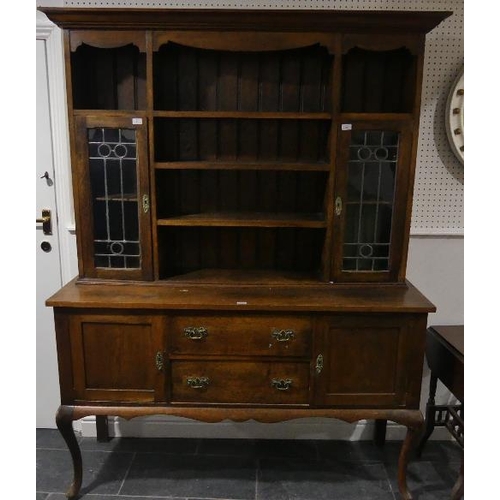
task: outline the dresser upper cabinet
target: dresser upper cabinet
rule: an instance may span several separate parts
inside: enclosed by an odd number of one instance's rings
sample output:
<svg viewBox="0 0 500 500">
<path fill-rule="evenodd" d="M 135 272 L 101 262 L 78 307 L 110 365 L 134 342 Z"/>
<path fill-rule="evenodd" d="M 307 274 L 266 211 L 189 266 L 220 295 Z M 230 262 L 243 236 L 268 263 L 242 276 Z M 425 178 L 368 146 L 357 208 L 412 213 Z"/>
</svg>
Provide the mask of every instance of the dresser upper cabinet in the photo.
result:
<svg viewBox="0 0 500 500">
<path fill-rule="evenodd" d="M 65 30 L 67 90 L 71 126 L 72 162 L 81 279 L 124 279 L 195 283 L 316 284 L 336 282 L 404 282 L 419 122 L 425 34 L 451 13 L 437 12 L 289 11 L 230 11 L 45 8 L 44 12 Z"/>
</svg>

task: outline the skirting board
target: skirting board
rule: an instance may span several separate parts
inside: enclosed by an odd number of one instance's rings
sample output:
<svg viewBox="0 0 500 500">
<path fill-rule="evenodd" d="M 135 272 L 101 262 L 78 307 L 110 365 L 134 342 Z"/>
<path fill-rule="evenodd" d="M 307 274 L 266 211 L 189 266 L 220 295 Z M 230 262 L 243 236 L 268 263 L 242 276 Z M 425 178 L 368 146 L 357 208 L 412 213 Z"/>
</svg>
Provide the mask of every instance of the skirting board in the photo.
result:
<svg viewBox="0 0 500 500">
<path fill-rule="evenodd" d="M 348 440 L 352 441 L 373 439 L 374 431 L 374 422 L 363 420 L 357 423 L 350 424 L 334 419 L 304 419 L 281 423 L 271 424 L 265 424 L 252 421 L 241 423 L 226 421 L 219 423 L 204 423 L 178 417 L 145 417 L 129 421 L 112 416 L 108 421 L 109 435 L 113 437 L 174 438 L 201 438 L 246 439 L 291 439 L 314 440 Z M 75 429 L 81 431 L 82 437 L 96 437 L 95 417 L 87 417 L 75 423 Z M 388 421 L 386 436 L 387 440 L 403 440 L 406 434 L 406 427 Z M 436 428 L 430 438 L 434 440 L 452 440 L 449 432 L 443 428 Z"/>
</svg>

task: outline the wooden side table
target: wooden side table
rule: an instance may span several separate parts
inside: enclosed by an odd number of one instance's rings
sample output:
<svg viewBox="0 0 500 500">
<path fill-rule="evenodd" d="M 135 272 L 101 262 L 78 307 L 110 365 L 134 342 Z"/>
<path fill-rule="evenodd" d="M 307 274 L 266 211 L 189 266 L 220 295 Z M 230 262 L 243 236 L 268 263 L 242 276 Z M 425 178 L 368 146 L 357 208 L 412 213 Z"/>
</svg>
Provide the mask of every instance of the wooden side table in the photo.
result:
<svg viewBox="0 0 500 500">
<path fill-rule="evenodd" d="M 464 448 L 464 325 L 454 326 L 432 326 L 428 328 L 427 333 L 426 355 L 431 372 L 429 392 L 429 396 L 426 407 L 425 427 L 423 436 L 417 448 L 417 455 L 420 456 L 426 442 L 432 433 L 435 427 L 446 427 L 462 448 Z M 435 398 L 438 379 L 439 379 L 459 401 L 459 405 L 436 405 Z M 451 500 L 459 500 L 464 494 L 464 463 L 462 458 L 461 471 L 451 493 Z"/>
</svg>

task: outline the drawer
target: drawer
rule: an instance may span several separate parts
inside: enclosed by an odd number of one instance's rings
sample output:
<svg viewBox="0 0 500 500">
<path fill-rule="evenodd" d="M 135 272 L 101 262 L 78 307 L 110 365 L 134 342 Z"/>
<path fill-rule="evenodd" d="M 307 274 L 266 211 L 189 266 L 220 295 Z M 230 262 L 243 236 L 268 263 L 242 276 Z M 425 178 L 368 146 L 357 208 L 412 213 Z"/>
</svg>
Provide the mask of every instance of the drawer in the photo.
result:
<svg viewBox="0 0 500 500">
<path fill-rule="evenodd" d="M 237 316 L 233 315 L 194 315 L 176 317 L 172 319 L 169 341 L 169 349 L 171 354 L 182 354 L 203 355 L 207 354 L 224 355 L 243 355 L 309 357 L 311 349 L 312 320 L 308 317 L 281 315 L 272 316 L 252 315 Z"/>
<path fill-rule="evenodd" d="M 215 360 L 211 361 L 171 361 L 172 402 L 209 403 L 283 404 L 307 404 L 309 399 L 309 363 L 301 362 L 297 363 L 279 362 L 241 362 Z"/>
</svg>

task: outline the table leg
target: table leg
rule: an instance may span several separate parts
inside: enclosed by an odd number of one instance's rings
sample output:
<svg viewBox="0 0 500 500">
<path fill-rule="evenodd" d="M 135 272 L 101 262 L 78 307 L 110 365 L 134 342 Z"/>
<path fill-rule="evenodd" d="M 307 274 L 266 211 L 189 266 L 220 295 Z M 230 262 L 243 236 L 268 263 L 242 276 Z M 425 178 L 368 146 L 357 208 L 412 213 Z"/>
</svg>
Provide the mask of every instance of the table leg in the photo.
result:
<svg viewBox="0 0 500 500">
<path fill-rule="evenodd" d="M 423 435 L 421 438 L 416 450 L 417 457 L 420 457 L 425 444 L 431 435 L 434 429 L 435 423 L 435 398 L 438 378 L 431 372 L 429 391 L 429 397 L 426 406 L 425 426 Z"/>
<path fill-rule="evenodd" d="M 398 482 L 399 490 L 403 500 L 412 500 L 413 498 L 408 489 L 407 482 L 407 468 L 412 450 L 413 450 L 417 439 L 421 432 L 421 427 L 407 427 L 407 433 L 400 452 L 398 464 Z"/>
<path fill-rule="evenodd" d="M 96 415 L 96 420 L 97 442 L 107 442 L 110 440 L 108 426 L 108 417 L 103 415 Z"/>
<path fill-rule="evenodd" d="M 450 499 L 453 500 L 459 500 L 463 497 L 464 493 L 464 459 L 462 458 L 461 468 L 460 471 L 459 476 L 452 490 Z"/>
<path fill-rule="evenodd" d="M 65 495 L 70 499 L 75 498 L 78 494 L 80 490 L 82 482 L 82 459 L 79 445 L 74 432 L 73 425 L 73 407 L 69 406 L 60 406 L 56 414 L 56 424 L 69 449 L 72 459 L 74 476 L 73 481 Z"/>
<path fill-rule="evenodd" d="M 375 421 L 374 440 L 375 445 L 379 447 L 383 447 L 385 443 L 386 437 L 387 420 L 380 419 L 376 419 Z"/>
</svg>

